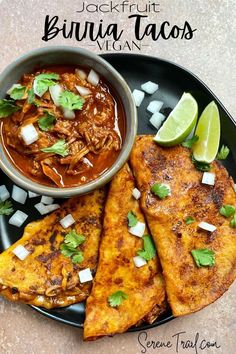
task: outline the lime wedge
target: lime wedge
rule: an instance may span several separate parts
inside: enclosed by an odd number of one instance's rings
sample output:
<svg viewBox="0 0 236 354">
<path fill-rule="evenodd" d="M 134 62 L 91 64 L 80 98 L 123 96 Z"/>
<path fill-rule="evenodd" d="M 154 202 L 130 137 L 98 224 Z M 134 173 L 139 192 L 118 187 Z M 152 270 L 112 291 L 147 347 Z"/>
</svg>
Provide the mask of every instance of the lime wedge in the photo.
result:
<svg viewBox="0 0 236 354">
<path fill-rule="evenodd" d="M 196 160 L 202 162 L 211 163 L 216 157 L 219 148 L 220 136 L 220 122 L 219 111 L 217 106 L 213 100 L 204 110 L 199 120 L 195 133 L 199 138 L 199 139 L 193 147 L 193 155 Z"/>
<path fill-rule="evenodd" d="M 182 142 L 191 132 L 195 125 L 197 121 L 198 113 L 198 106 L 196 101 L 190 93 L 184 93 L 181 98 L 164 123 L 154 138 L 157 143 L 164 146 L 171 146 L 176 145 Z"/>
</svg>

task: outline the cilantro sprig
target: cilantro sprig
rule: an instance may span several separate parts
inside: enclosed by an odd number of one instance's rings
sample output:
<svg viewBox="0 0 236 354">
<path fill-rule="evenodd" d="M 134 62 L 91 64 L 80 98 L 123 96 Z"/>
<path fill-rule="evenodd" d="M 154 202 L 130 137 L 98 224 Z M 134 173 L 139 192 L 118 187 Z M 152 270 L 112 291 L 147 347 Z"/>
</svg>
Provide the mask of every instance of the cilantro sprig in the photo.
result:
<svg viewBox="0 0 236 354">
<path fill-rule="evenodd" d="M 12 214 L 14 210 L 13 209 L 11 201 L 8 200 L 0 202 L 0 215 L 8 215 Z"/>
<path fill-rule="evenodd" d="M 220 214 L 227 218 L 233 215 L 234 214 L 236 210 L 234 206 L 230 205 L 226 205 L 222 206 L 220 210 Z"/>
<path fill-rule="evenodd" d="M 185 218 L 185 223 L 188 225 L 196 221 L 195 220 L 193 217 L 189 216 Z"/>
<path fill-rule="evenodd" d="M 81 110 L 85 101 L 81 96 L 77 95 L 70 91 L 66 91 L 66 90 L 62 92 L 59 98 L 59 103 L 61 106 L 70 110 Z"/>
<path fill-rule="evenodd" d="M 137 225 L 138 221 L 137 216 L 132 212 L 134 211 L 129 211 L 127 217 L 128 221 L 128 225 L 129 227 L 133 227 Z"/>
<path fill-rule="evenodd" d="M 42 97 L 44 93 L 48 90 L 49 87 L 55 85 L 56 83 L 56 81 L 58 81 L 60 77 L 58 74 L 54 73 L 44 73 L 40 74 L 35 77 L 33 85 L 34 89 L 34 93 L 40 97 Z"/>
<path fill-rule="evenodd" d="M 24 96 L 26 91 L 26 87 L 21 85 L 22 84 L 14 84 L 7 93 L 8 93 L 13 100 L 21 100 Z"/>
<path fill-rule="evenodd" d="M 127 300 L 128 299 L 128 295 L 124 292 L 120 290 L 110 295 L 108 298 L 109 305 L 112 307 L 116 307 L 120 306 L 123 301 L 123 300 Z"/>
<path fill-rule="evenodd" d="M 40 119 L 39 117 L 38 124 L 39 128 L 43 131 L 47 131 L 52 129 L 54 125 L 55 120 L 56 120 L 55 116 L 49 113 L 50 112 L 45 112 L 45 113 Z"/>
<path fill-rule="evenodd" d="M 64 139 L 60 140 L 58 140 L 55 144 L 50 147 L 44 148 L 41 149 L 42 152 L 50 153 L 54 153 L 59 155 L 63 157 L 67 156 L 69 153 L 69 151 L 66 143 Z"/>
<path fill-rule="evenodd" d="M 137 254 L 139 256 L 143 258 L 148 261 L 155 257 L 156 255 L 156 249 L 152 239 L 150 235 L 145 235 L 141 238 L 143 239 L 144 248 L 143 249 L 138 251 Z"/>
<path fill-rule="evenodd" d="M 195 135 L 193 137 L 186 140 L 182 143 L 182 146 L 187 148 L 191 149 L 195 143 L 199 140 L 199 136 Z"/>
<path fill-rule="evenodd" d="M 236 228 L 236 213 L 235 213 L 231 221 L 230 220 L 230 225 L 232 228 Z"/>
<path fill-rule="evenodd" d="M 191 158 L 194 165 L 198 170 L 205 172 L 207 172 L 211 170 L 211 165 L 209 163 L 197 161 L 193 156 L 192 154 Z"/>
<path fill-rule="evenodd" d="M 191 253 L 197 266 L 200 267 L 207 266 L 211 267 L 214 266 L 215 262 L 215 252 L 209 249 L 194 249 L 196 250 L 192 250 Z"/>
<path fill-rule="evenodd" d="M 65 242 L 60 245 L 61 252 L 65 257 L 70 258 L 72 259 L 72 263 L 79 263 L 83 261 L 84 260 L 83 253 L 82 251 L 77 249 L 78 246 L 82 244 L 85 240 L 85 236 L 80 234 L 77 234 L 75 230 L 71 230 L 65 237 L 64 241 Z"/>
<path fill-rule="evenodd" d="M 227 146 L 223 145 L 222 146 L 217 155 L 216 159 L 219 160 L 224 160 L 228 157 L 230 150 Z"/>
<path fill-rule="evenodd" d="M 20 107 L 16 105 L 14 101 L 12 100 L 4 99 L 0 99 L 0 118 L 8 117 L 9 116 L 20 109 Z"/>
<path fill-rule="evenodd" d="M 151 192 L 157 196 L 161 199 L 163 199 L 170 195 L 170 188 L 164 184 L 158 183 L 154 183 L 151 188 Z"/>
</svg>

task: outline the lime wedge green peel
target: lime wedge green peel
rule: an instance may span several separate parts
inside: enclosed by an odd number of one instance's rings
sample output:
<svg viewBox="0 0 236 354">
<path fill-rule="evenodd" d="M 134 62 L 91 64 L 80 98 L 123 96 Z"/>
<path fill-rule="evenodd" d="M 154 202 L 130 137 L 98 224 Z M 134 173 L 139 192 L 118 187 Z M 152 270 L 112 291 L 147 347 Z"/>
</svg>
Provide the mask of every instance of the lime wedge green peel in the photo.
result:
<svg viewBox="0 0 236 354">
<path fill-rule="evenodd" d="M 166 146 L 171 146 L 176 145 L 182 142 L 191 132 L 196 124 L 198 116 L 198 105 L 196 101 L 190 93 L 184 93 L 180 100 L 172 111 L 169 115 L 164 123 L 154 138 L 154 141 L 161 145 Z"/>
<path fill-rule="evenodd" d="M 217 106 L 213 100 L 204 110 L 199 120 L 195 133 L 199 138 L 199 139 L 193 147 L 193 155 L 196 160 L 202 162 L 211 163 L 215 159 L 218 152 L 220 139 L 220 120 L 219 111 Z"/>
</svg>

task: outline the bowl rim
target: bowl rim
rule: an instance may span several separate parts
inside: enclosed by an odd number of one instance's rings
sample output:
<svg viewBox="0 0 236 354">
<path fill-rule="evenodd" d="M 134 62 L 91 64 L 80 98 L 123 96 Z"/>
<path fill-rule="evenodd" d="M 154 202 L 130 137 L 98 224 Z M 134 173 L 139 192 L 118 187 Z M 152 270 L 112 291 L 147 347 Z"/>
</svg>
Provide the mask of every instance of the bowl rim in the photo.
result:
<svg viewBox="0 0 236 354">
<path fill-rule="evenodd" d="M 90 182 L 78 186 L 61 188 L 48 186 L 35 182 L 22 173 L 10 160 L 5 151 L 4 146 L 0 143 L 1 154 L 10 161 L 10 167 L 7 167 L 0 157 L 0 167 L 5 174 L 15 183 L 25 189 L 41 195 L 48 195 L 56 198 L 60 198 L 86 194 L 107 184 L 112 178 L 122 167 L 128 159 L 132 149 L 137 133 L 138 126 L 137 109 L 134 102 L 130 88 L 120 73 L 109 63 L 99 55 L 83 48 L 70 46 L 48 46 L 31 50 L 21 55 L 8 65 L 0 74 L 0 82 L 12 72 L 16 66 L 18 66 L 31 59 L 43 54 L 50 54 L 64 52 L 73 53 L 85 56 L 89 59 L 94 60 L 111 72 L 118 82 L 123 88 L 129 103 L 131 112 L 130 116 L 131 122 L 131 130 L 129 134 L 125 136 L 123 143 L 127 142 L 125 149 L 121 151 L 113 165 L 98 177 Z M 121 96 L 120 98 L 123 103 L 123 100 Z"/>
</svg>

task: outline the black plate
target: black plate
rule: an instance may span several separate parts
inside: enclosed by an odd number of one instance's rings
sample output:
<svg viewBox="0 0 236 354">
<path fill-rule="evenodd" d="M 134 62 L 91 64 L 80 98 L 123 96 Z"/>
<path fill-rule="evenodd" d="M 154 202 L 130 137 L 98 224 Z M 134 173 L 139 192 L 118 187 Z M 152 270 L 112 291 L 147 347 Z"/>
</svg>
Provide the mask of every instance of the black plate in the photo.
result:
<svg viewBox="0 0 236 354">
<path fill-rule="evenodd" d="M 209 89 L 206 85 L 190 72 L 175 64 L 167 61 L 147 56 L 127 54 L 106 54 L 102 56 L 115 67 L 123 76 L 127 81 L 131 89 L 139 88 L 142 83 L 150 80 L 159 84 L 159 90 L 152 96 L 147 95 L 138 111 L 139 119 L 139 134 L 154 134 L 156 130 L 149 124 L 149 119 L 151 115 L 146 110 L 148 103 L 155 99 L 163 101 L 164 105 L 162 112 L 167 115 L 176 104 L 180 98 L 183 92 L 190 92 L 196 99 L 199 105 L 199 114 L 207 104 L 213 100 L 217 103 L 220 111 L 222 131 L 222 143 L 226 144 L 231 150 L 231 154 L 227 160 L 226 167 L 236 181 L 236 170 L 235 166 L 236 154 L 236 148 L 233 144 L 236 140 L 236 126 L 231 116 L 213 93 Z M 33 306 L 34 309 L 47 316 L 58 321 L 78 327 L 83 327 L 84 317 L 84 303 L 69 306 L 61 309 L 47 310 Z M 7 217 L 0 217 L 0 251 L 2 251 L 17 240 L 23 232 L 23 227 L 19 229 L 9 225 Z M 25 206 L 14 203 L 14 208 L 24 210 L 29 216 L 27 223 L 39 218 L 39 214 L 32 206 L 37 203 L 39 198 L 29 199 Z M 173 319 L 172 313 L 168 312 L 151 325 L 142 325 L 136 328 L 129 329 L 131 331 L 142 330 L 160 325 L 172 319 Z M 11 192 L 12 186 L 12 182 L 0 171 L 0 184 L 5 184 Z"/>
</svg>

